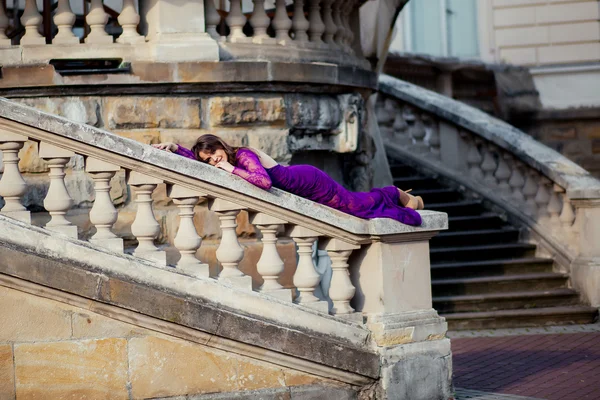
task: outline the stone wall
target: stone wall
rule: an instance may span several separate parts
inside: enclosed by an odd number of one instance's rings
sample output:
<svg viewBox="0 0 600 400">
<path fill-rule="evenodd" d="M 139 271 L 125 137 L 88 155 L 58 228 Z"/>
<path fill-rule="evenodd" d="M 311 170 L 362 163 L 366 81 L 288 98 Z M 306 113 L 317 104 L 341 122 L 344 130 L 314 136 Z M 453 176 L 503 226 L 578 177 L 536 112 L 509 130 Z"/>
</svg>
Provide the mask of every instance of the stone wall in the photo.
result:
<svg viewBox="0 0 600 400">
<path fill-rule="evenodd" d="M 354 391 L 350 387 L 302 372 L 220 350 L 194 342 L 180 339 L 100 315 L 87 310 L 0 285 L 0 313 L 3 322 L 0 326 L 0 399 L 86 398 L 95 399 L 141 399 L 207 393 L 232 392 L 272 388 L 279 389 L 302 385 L 325 384 L 332 390 L 340 390 L 342 394 Z"/>
</svg>

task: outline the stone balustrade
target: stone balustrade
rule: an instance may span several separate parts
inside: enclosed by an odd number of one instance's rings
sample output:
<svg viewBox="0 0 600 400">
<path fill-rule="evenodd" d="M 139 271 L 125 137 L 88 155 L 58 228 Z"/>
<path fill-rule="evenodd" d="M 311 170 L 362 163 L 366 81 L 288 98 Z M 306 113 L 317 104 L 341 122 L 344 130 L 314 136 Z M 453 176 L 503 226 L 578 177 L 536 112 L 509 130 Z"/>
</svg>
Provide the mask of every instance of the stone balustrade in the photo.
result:
<svg viewBox="0 0 600 400">
<path fill-rule="evenodd" d="M 600 278 L 598 267 L 600 235 L 600 182 L 580 167 L 511 126 L 469 106 L 392 77 L 384 76 L 380 80 L 381 94 L 378 99 L 377 117 L 387 150 L 413 164 L 417 163 L 464 186 L 493 203 L 519 224 L 529 227 L 534 234 L 530 239 L 538 242 L 543 251 L 556 257 L 557 264 L 571 273 L 574 282 L 592 304 L 600 304 L 600 296 L 592 283 Z"/>
<path fill-rule="evenodd" d="M 73 155 L 84 156 L 86 171 L 93 179 L 96 196 L 89 214 L 89 223 L 95 226 L 97 231 L 89 242 L 115 252 L 123 253 L 123 241 L 112 232 L 118 213 L 110 199 L 111 179 L 119 170 L 125 170 L 128 182 L 134 195 L 137 212 L 130 229 L 138 244 L 132 256 L 152 261 L 158 268 L 167 268 L 167 257 L 164 248 L 156 245 L 155 240 L 162 232 L 153 210 L 153 194 L 159 185 L 166 184 L 167 194 L 179 210 L 180 224 L 172 245 L 181 254 L 172 271 L 201 279 L 209 278 L 208 265 L 196 256 L 203 243 L 193 223 L 194 207 L 201 201 L 207 201 L 210 210 L 218 216 L 222 234 L 216 256 L 221 268 L 215 279 L 246 290 L 252 290 L 252 279 L 238 268 L 245 255 L 245 250 L 238 240 L 236 218 L 242 209 L 249 213 L 251 223 L 262 233 L 263 251 L 256 268 L 264 283 L 256 290 L 269 295 L 326 313 L 362 321 L 363 315 L 392 314 L 411 311 L 425 312 L 429 321 L 431 316 L 428 239 L 447 226 L 445 214 L 422 210 L 423 226 L 414 228 L 389 219 L 361 220 L 276 189 L 265 191 L 255 187 L 239 178 L 210 166 L 180 157 L 98 129 L 39 112 L 31 108 L 0 99 L 0 148 L 3 152 L 4 172 L 0 181 L 0 196 L 4 197 L 5 204 L 0 213 L 30 223 L 29 212 L 21 205 L 26 185 L 19 171 L 17 152 L 27 140 L 38 143 L 40 156 L 50 164 L 50 186 L 44 204 L 51 217 L 45 228 L 77 239 L 77 228 L 67 218 L 73 202 L 64 184 L 65 166 Z M 297 264 L 293 277 L 293 287 L 283 287 L 278 279 L 285 268 L 276 244 L 281 234 L 290 237 L 297 246 Z M 329 290 L 320 296 L 317 290 L 322 277 L 317 273 L 313 255 L 315 243 L 330 256 L 332 275 Z"/>
</svg>

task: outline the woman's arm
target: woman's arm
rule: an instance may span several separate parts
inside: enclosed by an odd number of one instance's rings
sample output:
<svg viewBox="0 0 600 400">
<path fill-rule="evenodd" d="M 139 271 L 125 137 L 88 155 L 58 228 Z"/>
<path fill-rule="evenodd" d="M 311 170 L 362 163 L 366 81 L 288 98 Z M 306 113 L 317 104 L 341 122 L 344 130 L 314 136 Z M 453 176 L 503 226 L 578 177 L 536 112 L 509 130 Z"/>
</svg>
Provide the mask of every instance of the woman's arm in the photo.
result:
<svg viewBox="0 0 600 400">
<path fill-rule="evenodd" d="M 260 162 L 258 156 L 250 150 L 242 149 L 238 151 L 237 156 L 236 165 L 232 173 L 241 177 L 252 184 L 265 190 L 269 190 L 271 188 L 272 184 L 270 177 Z"/>
<path fill-rule="evenodd" d="M 195 156 L 192 151 L 180 145 L 170 142 L 163 142 L 165 143 L 152 144 L 152 148 L 153 147 L 170 152 L 177 154 L 181 156 L 195 160 L 197 160 Z"/>
</svg>

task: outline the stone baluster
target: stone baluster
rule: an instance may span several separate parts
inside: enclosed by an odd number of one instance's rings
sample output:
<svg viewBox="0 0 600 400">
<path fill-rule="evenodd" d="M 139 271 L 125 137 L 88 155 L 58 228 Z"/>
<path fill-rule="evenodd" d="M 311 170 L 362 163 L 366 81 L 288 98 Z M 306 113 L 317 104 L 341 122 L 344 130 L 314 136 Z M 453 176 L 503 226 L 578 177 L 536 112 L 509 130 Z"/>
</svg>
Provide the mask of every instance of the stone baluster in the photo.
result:
<svg viewBox="0 0 600 400">
<path fill-rule="evenodd" d="M 439 160 L 441 156 L 441 150 L 440 148 L 441 144 L 438 121 L 428 115 L 424 115 L 424 121 L 426 133 L 426 142 L 429 148 L 429 154 L 434 160 Z"/>
<path fill-rule="evenodd" d="M 342 22 L 344 26 L 344 47 L 349 53 L 353 53 L 352 45 L 354 38 L 354 34 L 350 23 L 351 15 L 354 9 L 356 1 L 350 0 L 345 5 L 343 9 L 343 13 Z"/>
<path fill-rule="evenodd" d="M 91 8 L 86 17 L 86 22 L 90 27 L 90 31 L 85 39 L 85 43 L 96 44 L 109 43 L 113 43 L 113 37 L 104 30 L 109 18 L 108 14 L 104 11 L 103 0 L 91 0 Z"/>
<path fill-rule="evenodd" d="M 118 218 L 118 213 L 110 196 L 111 187 L 110 182 L 120 167 L 91 157 L 87 157 L 85 165 L 85 169 L 91 176 L 94 182 L 95 196 L 95 200 L 89 214 L 91 223 L 96 227 L 97 231 L 89 241 L 94 244 L 111 249 L 116 252 L 122 253 L 124 249 L 123 244 L 123 240 L 113 233 L 111 229 Z"/>
<path fill-rule="evenodd" d="M 5 2 L 0 0 L 0 47 L 7 46 L 11 46 L 11 41 L 6 35 L 6 30 L 9 24 L 9 20 L 7 16 L 4 4 Z"/>
<path fill-rule="evenodd" d="M 507 198 L 511 196 L 511 187 L 509 184 L 509 182 L 512 172 L 509 166 L 506 161 L 508 154 L 498 153 L 498 166 L 494 174 L 494 176 L 498 183 L 499 194 Z"/>
<path fill-rule="evenodd" d="M 290 43 L 291 39 L 289 33 L 290 29 L 292 26 L 292 21 L 289 17 L 287 11 L 285 0 L 276 0 L 276 10 L 273 21 L 273 26 L 275 30 L 276 34 L 276 42 L 281 45 L 286 45 Z"/>
<path fill-rule="evenodd" d="M 258 228 L 262 235 L 263 248 L 260 259 L 257 264 L 257 272 L 260 274 L 264 281 L 263 285 L 258 289 L 260 291 L 287 301 L 292 301 L 292 291 L 283 287 L 278 281 L 279 277 L 284 270 L 284 263 L 279 254 L 277 248 L 277 234 L 281 227 L 288 222 L 263 213 L 256 213 L 251 216 L 250 222 Z"/>
<path fill-rule="evenodd" d="M 206 31 L 213 39 L 217 40 L 221 40 L 221 37 L 217 31 L 217 27 L 221 20 L 221 18 L 217 10 L 215 5 L 214 0 L 204 0 L 205 11 L 205 15 Z"/>
<path fill-rule="evenodd" d="M 484 174 L 481 168 L 481 164 L 483 159 L 479 150 L 479 145 L 482 143 L 480 139 L 469 136 L 468 141 L 468 150 L 466 159 L 470 176 L 474 179 L 478 181 L 482 181 L 484 177 Z"/>
<path fill-rule="evenodd" d="M 25 35 L 21 38 L 20 43 L 22 45 L 42 45 L 46 43 L 44 37 L 39 33 L 39 29 L 42 23 L 42 16 L 38 10 L 36 0 L 24 0 L 26 1 L 24 10 L 20 20 L 22 25 L 25 27 Z"/>
<path fill-rule="evenodd" d="M 198 234 L 193 221 L 194 215 L 194 208 L 201 199 L 205 198 L 205 194 L 194 191 L 178 185 L 170 185 L 167 190 L 167 194 L 179 209 L 180 222 L 178 230 L 174 240 L 174 245 L 180 253 L 181 257 L 176 266 L 179 270 L 188 275 L 198 277 L 209 277 L 209 268 L 208 264 L 203 263 L 196 257 L 196 253 L 201 245 L 202 239 Z"/>
<path fill-rule="evenodd" d="M 247 19 L 242 12 L 241 4 L 241 0 L 230 0 L 230 10 L 228 16 L 226 17 L 226 21 L 230 29 L 230 33 L 227 39 L 229 42 L 236 43 L 248 43 L 252 41 L 252 39 L 245 36 L 243 28 L 246 23 Z"/>
<path fill-rule="evenodd" d="M 526 174 L 525 184 L 524 185 L 522 191 L 525 198 L 525 210 L 528 215 L 535 219 L 537 212 L 537 205 L 535 199 L 538 189 L 538 182 L 539 176 L 535 170 L 529 169 Z"/>
<path fill-rule="evenodd" d="M 343 9 L 346 0 L 337 0 L 333 6 L 333 20 L 336 26 L 336 32 L 334 36 L 334 40 L 336 44 L 339 48 L 344 48 L 344 40 L 345 30 L 342 19 Z"/>
<path fill-rule="evenodd" d="M 549 215 L 549 221 L 551 225 L 557 228 L 561 226 L 560 215 L 562 208 L 561 200 L 558 193 L 564 193 L 565 189 L 553 183 L 552 188 L 550 193 L 550 197 L 547 208 L 547 211 Z"/>
<path fill-rule="evenodd" d="M 318 238 L 319 234 L 311 229 L 299 226 L 294 226 L 290 231 L 289 236 L 293 239 L 297 246 L 298 260 L 296 271 L 293 278 L 293 282 L 297 289 L 298 294 L 295 300 L 296 303 L 317 309 L 323 312 L 328 312 L 328 303 L 325 301 L 320 301 L 314 292 L 320 281 L 320 276 L 316 271 L 312 256 L 313 250 L 313 245 Z"/>
<path fill-rule="evenodd" d="M 409 121 L 410 129 L 410 135 L 412 140 L 412 144 L 411 151 L 415 153 L 425 154 L 429 153 L 429 147 L 425 140 L 427 133 L 424 122 L 422 117 L 428 118 L 424 113 L 422 116 L 417 116 L 413 114 L 413 122 L 411 125 Z"/>
<path fill-rule="evenodd" d="M 52 40 L 53 44 L 74 44 L 79 43 L 79 38 L 74 35 L 72 30 L 76 17 L 72 11 L 70 5 L 70 0 L 58 0 L 58 3 L 53 20 L 58 28 L 58 32 Z"/>
<path fill-rule="evenodd" d="M 309 34 L 310 42 L 316 46 L 320 46 L 324 44 L 322 37 L 326 27 L 321 18 L 320 8 L 320 4 L 322 0 L 309 0 Z"/>
<path fill-rule="evenodd" d="M 495 158 L 493 154 L 494 145 L 488 145 L 484 144 L 482 147 L 483 154 L 483 160 L 481 165 L 481 169 L 483 173 L 484 177 L 483 178 L 484 182 L 493 187 L 497 187 L 497 181 L 494 175 L 497 168 L 497 163 Z"/>
<path fill-rule="evenodd" d="M 252 42 L 259 44 L 271 43 L 275 43 L 275 40 L 269 37 L 267 30 L 271 23 L 270 19 L 266 13 L 264 6 L 265 0 L 253 0 L 254 6 L 253 12 L 251 17 L 249 21 L 253 29 L 253 33 Z"/>
<path fill-rule="evenodd" d="M 323 0 L 322 11 L 322 19 L 325 25 L 325 29 L 323 38 L 324 42 L 332 48 L 336 48 L 338 46 L 335 42 L 335 35 L 338 29 L 333 19 L 332 7 L 335 0 Z"/>
<path fill-rule="evenodd" d="M 550 192 L 551 188 L 549 186 L 551 182 L 547 177 L 541 177 L 537 192 L 534 199 L 537 206 L 537 219 L 539 223 L 545 223 L 549 219 L 548 208 L 547 209 L 550 199 Z"/>
<path fill-rule="evenodd" d="M 251 277 L 246 275 L 239 270 L 238 266 L 244 255 L 244 250 L 239 243 L 236 231 L 237 224 L 236 218 L 240 211 L 247 208 L 221 199 L 214 199 L 209 204 L 209 209 L 217 214 L 220 221 L 220 225 L 222 233 L 221 241 L 216 253 L 216 257 L 223 268 L 218 277 L 219 280 L 225 280 L 235 285 L 248 290 L 252 290 L 252 282 Z"/>
<path fill-rule="evenodd" d="M 75 154 L 71 151 L 67 150 L 42 142 L 39 148 L 39 157 L 43 159 L 47 162 L 50 169 L 49 177 L 50 179 L 49 189 L 43 203 L 45 208 L 51 216 L 51 220 L 46 224 L 46 228 L 50 230 L 62 233 L 73 238 L 77 238 L 77 227 L 66 219 L 66 215 L 74 203 L 67 190 L 64 179 L 65 177 L 65 166 Z"/>
<path fill-rule="evenodd" d="M 354 313 L 354 309 L 350 306 L 350 302 L 354 296 L 356 290 L 350 279 L 348 268 L 348 260 L 353 250 L 361 248 L 360 246 L 352 244 L 336 239 L 331 239 L 326 243 L 325 247 L 332 262 L 332 274 L 331 283 L 328 294 L 333 303 L 331 311 L 332 314 L 340 316 Z"/>
<path fill-rule="evenodd" d="M 392 140 L 397 144 L 402 146 L 406 146 L 411 143 L 411 139 L 409 133 L 408 125 L 405 120 L 402 112 L 398 112 L 394 118 L 394 122 L 392 126 L 393 130 L 393 136 Z"/>
<path fill-rule="evenodd" d="M 123 8 L 117 19 L 123 30 L 123 33 L 115 40 L 119 43 L 125 43 L 132 44 L 145 42 L 145 38 L 137 33 L 137 27 L 140 21 L 140 16 L 137 11 L 135 5 L 134 0 L 123 0 Z"/>
<path fill-rule="evenodd" d="M 511 189 L 512 194 L 511 195 L 514 200 L 519 204 L 523 204 L 525 202 L 525 198 L 523 192 L 523 188 L 525 184 L 525 178 L 522 172 L 523 168 L 522 164 L 514 159 L 514 157 L 511 157 L 512 173 L 508 183 Z"/>
<path fill-rule="evenodd" d="M 567 244 L 570 246 L 574 246 L 576 242 L 576 235 L 575 220 L 576 216 L 572 205 L 565 192 L 562 195 L 562 209 L 559 218 L 562 229 L 567 240 Z"/>
<path fill-rule="evenodd" d="M 307 44 L 309 38 L 307 32 L 310 26 L 310 22 L 306 19 L 304 11 L 304 0 L 294 0 L 294 11 L 292 21 L 292 27 L 294 34 L 294 40 L 297 44 L 302 45 Z"/>
<path fill-rule="evenodd" d="M 154 243 L 154 241 L 160 233 L 160 226 L 154 215 L 152 205 L 152 194 L 159 184 L 163 184 L 162 180 L 133 171 L 130 171 L 128 179 L 128 184 L 134 188 L 136 195 L 135 202 L 137 205 L 137 211 L 135 219 L 131 226 L 131 232 L 135 236 L 139 243 L 133 254 L 134 256 L 154 261 L 158 265 L 162 266 L 166 265 L 166 253 L 158 248 Z"/>
<path fill-rule="evenodd" d="M 0 195 L 4 198 L 5 204 L 0 213 L 30 224 L 31 222 L 30 212 L 21 204 L 22 198 L 26 191 L 27 185 L 20 172 L 18 165 L 19 160 L 18 153 L 28 139 L 27 137 L 7 132 L 0 131 L 0 149 L 3 155 L 2 159 L 3 161 L 4 171 L 0 180 Z"/>
</svg>

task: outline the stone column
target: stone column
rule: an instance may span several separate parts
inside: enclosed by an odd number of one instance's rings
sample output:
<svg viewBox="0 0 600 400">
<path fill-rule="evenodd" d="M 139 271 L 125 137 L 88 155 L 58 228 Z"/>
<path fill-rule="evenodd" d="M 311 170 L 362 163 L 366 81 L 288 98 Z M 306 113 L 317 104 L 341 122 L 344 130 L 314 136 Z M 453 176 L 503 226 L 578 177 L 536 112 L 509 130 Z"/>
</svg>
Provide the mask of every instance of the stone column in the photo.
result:
<svg viewBox="0 0 600 400">
<path fill-rule="evenodd" d="M 3 214 L 27 223 L 31 223 L 30 212 L 21 204 L 21 200 L 26 191 L 27 185 L 20 172 L 18 165 L 19 160 L 18 153 L 28 139 L 27 137 L 8 132 L 0 131 L 0 149 L 3 154 L 3 159 L 4 171 L 0 180 L 0 196 L 4 197 L 5 205 L 0 211 Z"/>
<path fill-rule="evenodd" d="M 350 302 L 354 296 L 356 290 L 350 279 L 348 268 L 349 267 L 348 260 L 353 251 L 361 247 L 338 239 L 332 239 L 325 242 L 325 248 L 332 262 L 332 276 L 330 288 L 328 294 L 333 303 L 333 307 L 331 313 L 338 316 L 351 317 L 358 317 L 362 323 L 362 314 L 353 312 L 356 311 L 350 306 Z"/>
</svg>

